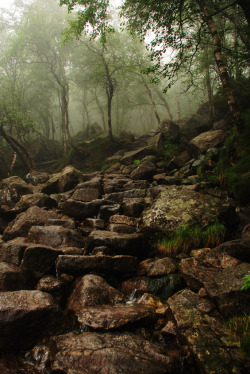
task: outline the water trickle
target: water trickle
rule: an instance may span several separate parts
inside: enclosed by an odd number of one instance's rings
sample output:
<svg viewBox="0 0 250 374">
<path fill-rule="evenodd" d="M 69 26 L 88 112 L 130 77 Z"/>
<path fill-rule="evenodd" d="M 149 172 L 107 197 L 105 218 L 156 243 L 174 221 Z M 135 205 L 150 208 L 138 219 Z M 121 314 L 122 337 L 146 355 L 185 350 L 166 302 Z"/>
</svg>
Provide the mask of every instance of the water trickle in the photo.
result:
<svg viewBox="0 0 250 374">
<path fill-rule="evenodd" d="M 138 297 L 136 297 L 137 288 L 136 290 L 136 287 L 129 296 L 127 301 L 126 304 L 134 304 L 138 299 Z"/>
</svg>

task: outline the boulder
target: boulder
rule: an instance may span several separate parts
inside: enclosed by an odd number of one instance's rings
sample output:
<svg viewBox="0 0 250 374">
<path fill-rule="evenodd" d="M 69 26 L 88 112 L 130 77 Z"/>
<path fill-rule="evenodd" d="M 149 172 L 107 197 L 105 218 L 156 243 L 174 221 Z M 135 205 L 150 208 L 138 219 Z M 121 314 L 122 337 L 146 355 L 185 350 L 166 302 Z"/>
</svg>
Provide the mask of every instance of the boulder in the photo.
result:
<svg viewBox="0 0 250 374">
<path fill-rule="evenodd" d="M 70 190 L 77 186 L 76 185 L 82 181 L 82 173 L 70 165 L 70 166 L 65 167 L 62 171 L 59 176 L 58 183 L 58 188 L 59 192 L 69 191 Z"/>
<path fill-rule="evenodd" d="M 170 258 L 166 257 L 167 258 L 157 259 L 148 259 L 144 261 L 139 264 L 139 274 L 142 275 L 146 275 L 150 277 L 157 276 L 162 276 L 167 275 L 173 273 L 177 270 L 177 266 L 174 260 Z"/>
<path fill-rule="evenodd" d="M 178 337 L 181 337 L 187 344 L 194 357 L 198 367 L 198 371 L 206 374 L 217 373 L 229 374 L 232 373 L 235 363 L 228 351 L 229 348 L 233 342 L 230 342 L 228 347 L 224 338 L 222 343 L 221 337 L 226 335 L 226 329 L 220 321 L 203 313 L 198 309 L 199 305 L 203 302 L 198 295 L 187 289 L 185 289 L 174 295 L 168 299 L 168 304 L 174 320 L 178 333 Z"/>
<path fill-rule="evenodd" d="M 100 218 L 105 221 L 108 221 L 110 217 L 114 215 L 119 214 L 121 206 L 119 205 L 121 204 L 113 204 L 111 203 L 107 205 L 102 205 L 100 208 Z"/>
<path fill-rule="evenodd" d="M 112 201 L 121 205 L 124 200 L 125 199 L 144 198 L 146 195 L 146 189 L 132 189 L 130 190 L 126 190 L 122 192 L 116 192 L 109 194 L 105 194 L 104 196 L 105 200 Z"/>
<path fill-rule="evenodd" d="M 33 193 L 33 190 L 31 186 L 30 186 L 23 180 L 20 177 L 14 176 L 4 179 L 0 182 L 0 206 L 2 205 L 7 206 L 11 208 L 13 208 L 15 205 L 21 198 L 24 195 Z"/>
<path fill-rule="evenodd" d="M 136 169 L 134 169 L 130 175 L 131 179 L 134 180 L 151 180 L 154 174 L 156 173 L 156 169 L 155 165 L 151 162 L 147 161 L 142 161 Z"/>
<path fill-rule="evenodd" d="M 52 194 L 58 194 L 59 192 L 58 182 L 59 180 L 59 174 L 54 174 L 43 184 L 39 186 L 40 193 L 41 192 L 45 194 L 51 195 Z"/>
<path fill-rule="evenodd" d="M 54 248 L 71 247 L 83 247 L 85 242 L 85 238 L 81 234 L 79 231 L 66 228 L 61 226 L 51 225 L 49 226 L 33 226 L 31 227 L 27 236 L 27 240 L 32 243 L 42 244 L 46 246 L 50 246 Z"/>
<path fill-rule="evenodd" d="M 79 323 L 85 326 L 95 329 L 108 330 L 122 327 L 128 324 L 131 325 L 145 320 L 152 323 L 155 318 L 154 310 L 151 306 L 137 304 L 133 305 L 104 305 L 93 307 L 94 306 L 83 308 L 77 313 L 77 319 Z"/>
<path fill-rule="evenodd" d="M 59 255 L 57 265 L 57 270 L 61 273 L 76 275 L 84 274 L 90 271 L 109 273 L 122 274 L 137 272 L 136 271 L 138 267 L 138 262 L 136 258 L 132 256 L 108 256 L 104 255 L 92 256 L 79 256 Z"/>
<path fill-rule="evenodd" d="M 57 214 L 52 211 L 47 211 L 41 208 L 35 206 L 30 208 L 26 211 L 18 215 L 15 220 L 9 223 L 4 232 L 3 237 L 5 241 L 10 240 L 18 236 L 26 236 L 30 228 L 35 225 L 44 225 L 49 219 L 53 218 L 57 218 Z"/>
<path fill-rule="evenodd" d="M 206 151 L 211 148 L 214 148 L 222 144 L 226 136 L 226 135 L 225 131 L 224 131 L 220 129 L 216 130 L 211 130 L 201 134 L 191 140 L 189 144 L 189 148 L 188 151 L 191 157 L 196 157 L 198 156 L 205 151 Z"/>
<path fill-rule="evenodd" d="M 45 275 L 47 276 L 42 277 L 37 284 L 36 287 L 37 290 L 51 294 L 54 299 L 60 304 L 65 300 L 66 293 L 67 289 L 67 286 L 65 282 L 59 278 L 54 276 L 49 275 Z"/>
<path fill-rule="evenodd" d="M 156 153 L 160 154 L 162 152 L 164 144 L 164 136 L 162 132 L 161 132 L 156 133 L 156 134 L 149 138 L 148 143 L 148 144 Z"/>
<path fill-rule="evenodd" d="M 68 300 L 67 310 L 76 313 L 76 314 L 81 313 L 81 310 L 86 307 L 102 305 L 112 305 L 121 302 L 124 298 L 123 294 L 114 288 L 109 285 L 102 277 L 95 275 L 86 275 L 81 277 L 76 280 L 75 286 Z"/>
<path fill-rule="evenodd" d="M 125 255 L 140 256 L 147 253 L 146 251 L 143 234 L 122 234 L 114 232 L 96 230 L 96 231 L 91 232 L 86 241 L 85 248 L 86 253 L 90 253 L 95 247 L 102 246 L 106 246 L 114 250 L 116 254 Z"/>
<path fill-rule="evenodd" d="M 120 334 L 110 333 L 102 334 L 85 332 L 80 334 L 74 333 L 70 333 L 52 338 L 50 343 L 51 349 L 51 359 L 53 372 L 61 372 L 66 374 L 75 373 L 106 373 L 135 374 L 142 373 L 147 374 L 174 373 L 172 366 L 172 360 L 165 355 L 164 348 L 151 343 L 136 335 L 128 333 L 118 333 Z"/>
<path fill-rule="evenodd" d="M 136 217 L 136 218 L 140 217 L 140 216 L 144 209 L 145 204 L 145 200 L 142 198 L 133 198 L 127 199 L 129 198 L 125 198 L 123 199 L 122 210 L 123 214 L 130 217 Z"/>
<path fill-rule="evenodd" d="M 49 178 L 49 174 L 47 172 L 37 171 L 33 171 L 29 173 L 25 176 L 26 180 L 34 186 L 36 186 L 40 184 L 43 184 L 47 182 Z"/>
<path fill-rule="evenodd" d="M 129 181 L 129 179 L 123 176 L 116 175 L 115 177 L 104 178 L 103 184 L 103 188 L 104 194 L 110 194 L 110 193 L 123 191 L 124 187 Z"/>
<path fill-rule="evenodd" d="M 137 232 L 136 231 L 136 228 L 133 226 L 128 225 L 124 224 L 110 224 L 107 226 L 107 230 L 113 232 L 128 234 Z"/>
<path fill-rule="evenodd" d="M 4 262 L 0 262 L 0 292 L 7 291 L 13 291 L 30 288 L 30 280 L 26 272 L 21 271 L 20 268 L 17 267 L 11 264 L 8 264 Z"/>
<path fill-rule="evenodd" d="M 22 291 L 4 292 L 0 292 L 0 346 L 3 351 L 10 348 L 23 350 L 32 346 L 40 339 L 63 331 L 65 327 L 65 319 L 60 309 L 53 299 L 51 295 L 40 291 L 30 291 L 20 290 Z"/>
<path fill-rule="evenodd" d="M 3 244 L 0 246 L 0 260 L 12 264 L 16 266 L 19 266 L 21 262 L 23 255 L 24 251 L 28 245 L 25 241 L 25 238 L 19 237 L 16 238 Z"/>
<path fill-rule="evenodd" d="M 15 207 L 15 210 L 19 212 L 26 210 L 31 207 L 34 206 L 50 208 L 58 207 L 56 201 L 47 195 L 43 193 L 34 193 L 32 194 L 27 194 L 21 197 L 21 198 Z"/>
<path fill-rule="evenodd" d="M 134 160 L 140 160 L 147 155 L 151 154 L 152 153 L 152 149 L 151 146 L 147 146 L 134 150 L 135 151 L 126 152 L 121 159 L 120 162 L 125 165 L 129 165 L 129 164 L 133 163 Z"/>
<path fill-rule="evenodd" d="M 100 199 L 89 202 L 86 202 L 76 201 L 72 199 L 68 199 L 68 200 L 62 203 L 61 208 L 63 213 L 67 215 L 75 218 L 78 220 L 82 221 L 86 218 L 92 217 L 93 218 L 97 216 L 102 202 Z"/>
<path fill-rule="evenodd" d="M 163 233 L 166 235 L 176 233 L 180 227 L 183 227 L 189 225 L 199 225 L 200 227 L 204 227 L 215 221 L 219 217 L 227 211 L 229 213 L 232 208 L 227 200 L 214 197 L 213 196 L 195 191 L 185 186 L 167 186 L 165 190 L 160 193 L 152 205 L 142 213 L 142 219 L 141 228 L 144 232 L 153 233 L 157 232 Z"/>
<path fill-rule="evenodd" d="M 26 248 L 23 257 L 21 264 L 21 269 L 25 270 L 31 273 L 35 278 L 40 279 L 43 275 L 48 274 L 56 274 L 55 263 L 58 255 L 62 253 L 61 251 L 44 245 L 34 245 Z"/>
<path fill-rule="evenodd" d="M 86 187 L 84 188 L 80 188 L 76 189 L 72 196 L 70 197 L 74 200 L 82 201 L 87 202 L 91 202 L 89 201 L 95 200 L 100 198 L 100 192 L 99 188 L 90 187 Z"/>
</svg>

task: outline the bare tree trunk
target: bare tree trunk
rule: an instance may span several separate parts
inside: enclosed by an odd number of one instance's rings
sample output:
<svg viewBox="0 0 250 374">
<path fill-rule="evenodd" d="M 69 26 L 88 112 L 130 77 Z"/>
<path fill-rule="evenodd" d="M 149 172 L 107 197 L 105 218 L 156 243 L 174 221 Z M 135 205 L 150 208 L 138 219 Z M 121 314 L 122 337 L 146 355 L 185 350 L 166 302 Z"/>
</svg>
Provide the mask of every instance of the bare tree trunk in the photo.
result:
<svg viewBox="0 0 250 374">
<path fill-rule="evenodd" d="M 219 75 L 228 104 L 236 125 L 238 132 L 241 132 L 244 126 L 244 123 L 242 115 L 238 107 L 235 96 L 232 90 L 227 69 L 222 57 L 221 44 L 220 38 L 215 24 L 213 18 L 209 15 L 209 11 L 206 4 L 204 0 L 196 0 L 197 4 L 199 5 L 205 16 L 206 23 L 211 34 L 213 39 L 214 49 L 214 54 L 215 60 L 219 73 Z"/>
<path fill-rule="evenodd" d="M 212 119 L 214 115 L 214 110 L 213 99 L 212 101 L 213 94 L 211 85 L 210 72 L 209 65 L 206 65 L 205 69 L 206 71 L 206 85 L 208 98 L 209 106 L 209 114 Z"/>
<path fill-rule="evenodd" d="M 153 109 L 153 111 L 157 120 L 158 124 L 159 126 L 161 122 L 161 121 L 158 113 L 156 104 L 153 97 L 152 93 L 149 87 L 143 77 L 143 83 L 146 90 L 146 92 L 151 102 Z"/>
<path fill-rule="evenodd" d="M 181 114 L 180 103 L 178 99 L 177 102 L 177 110 L 178 120 L 181 120 Z"/>
<path fill-rule="evenodd" d="M 155 88 L 155 90 L 157 94 L 161 100 L 164 104 L 168 112 L 169 117 L 172 122 L 173 120 L 173 116 L 172 114 L 169 106 L 168 103 L 163 95 L 160 91 L 159 89 Z"/>
<path fill-rule="evenodd" d="M 99 110 L 100 111 L 103 125 L 103 129 L 106 130 L 106 125 L 104 112 L 101 106 L 100 102 L 96 93 L 96 90 L 94 93 L 96 102 Z"/>
</svg>

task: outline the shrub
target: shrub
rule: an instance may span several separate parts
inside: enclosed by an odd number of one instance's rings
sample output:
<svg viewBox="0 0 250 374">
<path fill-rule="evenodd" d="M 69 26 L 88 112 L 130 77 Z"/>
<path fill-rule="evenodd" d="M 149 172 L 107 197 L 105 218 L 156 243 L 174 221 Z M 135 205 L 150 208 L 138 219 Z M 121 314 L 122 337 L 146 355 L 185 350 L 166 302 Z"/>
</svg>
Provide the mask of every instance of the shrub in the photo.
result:
<svg viewBox="0 0 250 374">
<path fill-rule="evenodd" d="M 243 286 L 242 285 L 241 290 L 248 290 L 250 287 L 250 275 L 246 275 L 242 278 L 245 280 Z"/>
<path fill-rule="evenodd" d="M 166 137 L 165 135 L 165 141 L 164 141 L 162 154 L 164 158 L 166 161 L 170 161 L 173 157 L 178 155 L 179 153 L 179 147 L 178 145 L 173 143 L 171 137 Z"/>
<path fill-rule="evenodd" d="M 134 160 L 133 162 L 136 167 L 138 167 L 139 166 L 141 161 L 137 159 L 138 160 Z"/>
</svg>

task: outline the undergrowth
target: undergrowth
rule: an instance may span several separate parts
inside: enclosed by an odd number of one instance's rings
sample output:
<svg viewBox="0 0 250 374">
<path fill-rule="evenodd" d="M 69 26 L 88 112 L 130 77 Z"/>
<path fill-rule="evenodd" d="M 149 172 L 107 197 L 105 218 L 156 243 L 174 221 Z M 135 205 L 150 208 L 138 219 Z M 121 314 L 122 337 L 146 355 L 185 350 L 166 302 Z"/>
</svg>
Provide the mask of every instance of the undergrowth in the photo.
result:
<svg viewBox="0 0 250 374">
<path fill-rule="evenodd" d="M 250 316 L 245 313 L 241 316 L 235 316 L 230 318 L 227 323 L 230 333 L 234 339 L 238 340 L 240 343 L 241 348 L 246 352 L 249 353 L 250 351 Z"/>
<path fill-rule="evenodd" d="M 181 227 L 178 232 L 169 237 L 161 239 L 158 244 L 158 248 L 159 252 L 172 256 L 176 255 L 181 252 L 189 253 L 191 249 L 196 249 L 204 247 L 213 247 L 218 245 L 223 242 L 226 232 L 225 226 L 217 221 L 203 229 L 198 226 L 189 226 Z"/>
</svg>

